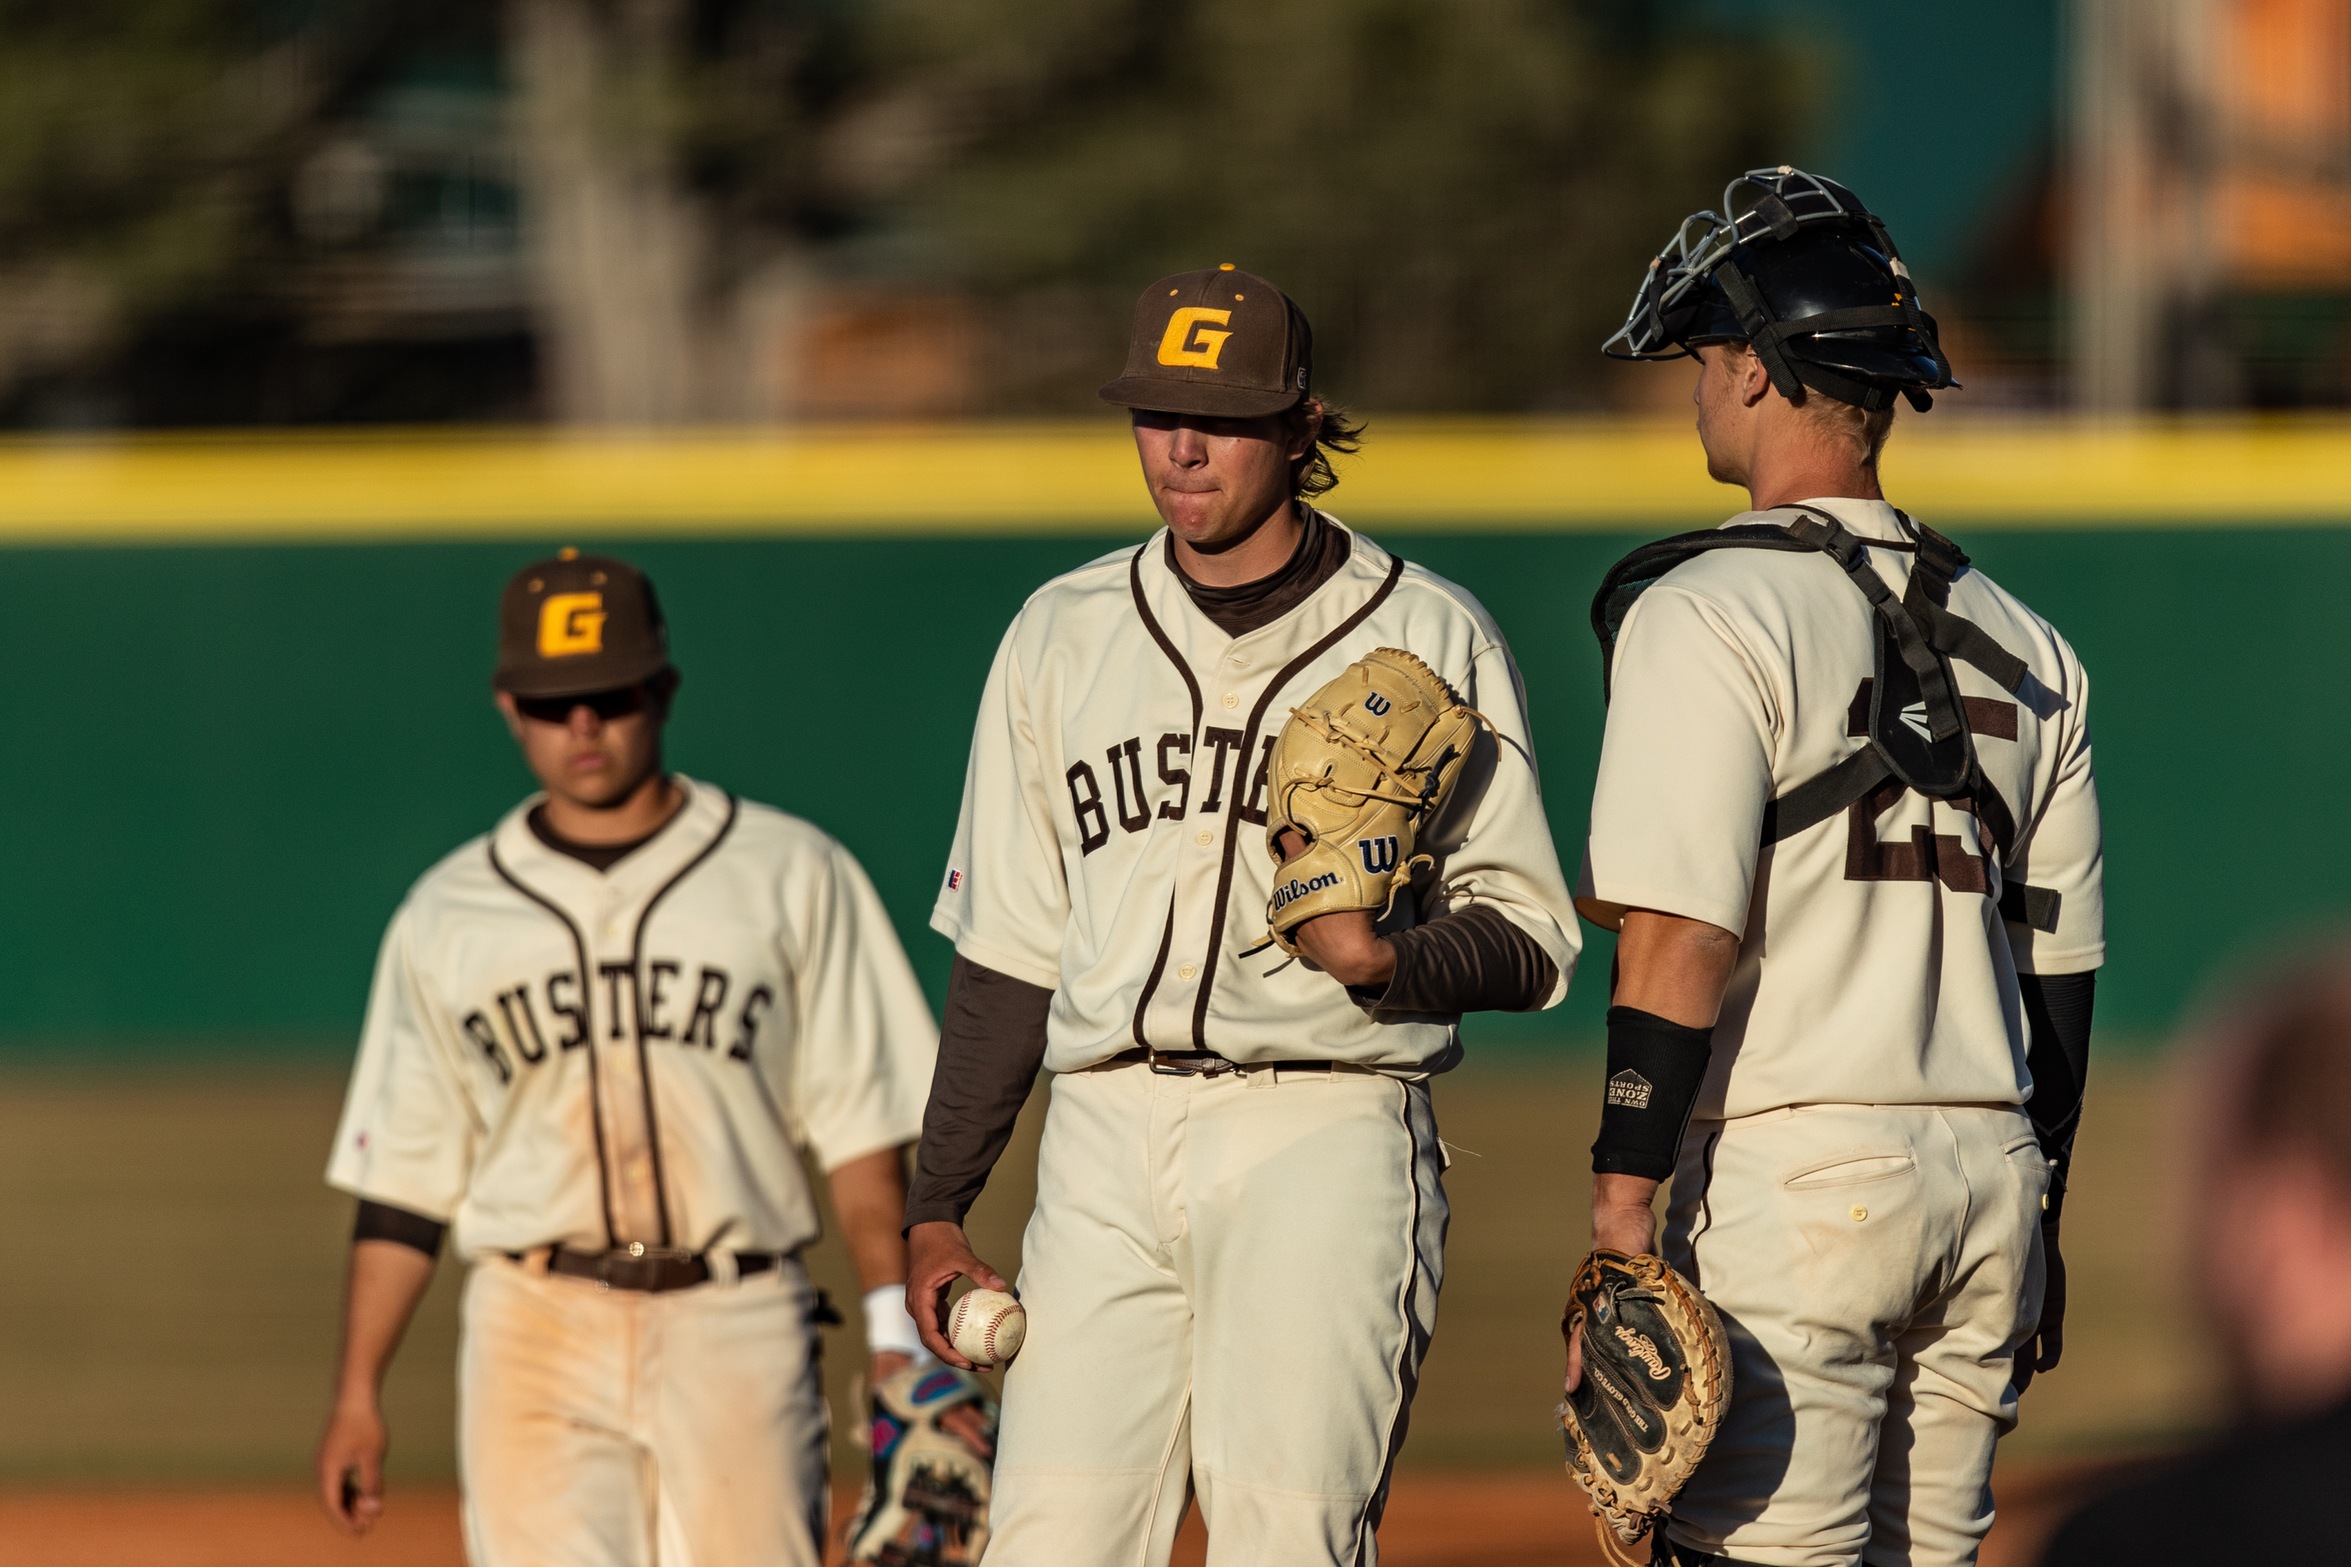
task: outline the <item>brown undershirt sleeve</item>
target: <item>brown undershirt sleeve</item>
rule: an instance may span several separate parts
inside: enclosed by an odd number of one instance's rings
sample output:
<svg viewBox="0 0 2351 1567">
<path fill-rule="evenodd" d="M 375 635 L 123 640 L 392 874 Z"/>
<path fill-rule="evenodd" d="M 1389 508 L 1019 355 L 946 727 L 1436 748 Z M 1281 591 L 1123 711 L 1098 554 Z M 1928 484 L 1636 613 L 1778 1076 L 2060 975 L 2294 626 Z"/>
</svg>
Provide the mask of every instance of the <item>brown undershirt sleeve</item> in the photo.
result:
<svg viewBox="0 0 2351 1567">
<path fill-rule="evenodd" d="M 1355 994 L 1376 1010 L 1449 1014 L 1477 1011 L 1529 1011 L 1541 1008 L 1556 984 L 1558 970 L 1549 955 L 1534 938 L 1490 905 L 1472 905 L 1389 937 L 1397 967 L 1385 991 L 1375 997 L 1359 990 Z"/>
<path fill-rule="evenodd" d="M 1054 992 L 968 961 L 959 954 L 953 960 L 938 1055 L 905 1215 L 905 1226 L 934 1221 L 961 1223 L 1007 1145 L 1039 1071 L 1046 1047 L 1046 1020 Z"/>
</svg>

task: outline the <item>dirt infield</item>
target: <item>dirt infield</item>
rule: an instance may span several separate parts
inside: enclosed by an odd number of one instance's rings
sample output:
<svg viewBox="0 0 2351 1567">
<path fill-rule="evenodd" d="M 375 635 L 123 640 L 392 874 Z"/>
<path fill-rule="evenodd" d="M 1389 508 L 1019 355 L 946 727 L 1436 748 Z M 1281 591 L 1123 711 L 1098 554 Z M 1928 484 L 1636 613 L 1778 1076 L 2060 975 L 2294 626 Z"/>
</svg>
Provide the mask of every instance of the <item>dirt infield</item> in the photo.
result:
<svg viewBox="0 0 2351 1567">
<path fill-rule="evenodd" d="M 397 1493 L 377 1534 L 355 1544 L 334 1533 L 308 1496 L 283 1491 L 172 1494 L 93 1492 L 0 1494 L 0 1567 L 419 1567 L 463 1567 L 455 1495 L 446 1491 Z M 1595 1567 L 1601 1560 L 1584 1513 L 1563 1475 L 1536 1473 L 1486 1476 L 1427 1473 L 1399 1476 L 1380 1540 L 1384 1567 Z M 2002 1514 L 1983 1555 L 1983 1567 L 2029 1567 L 2054 1521 L 2097 1484 L 2098 1470 L 2081 1465 L 2034 1464 L 2003 1472 L 1997 1485 Z M 1178 1544 L 1178 1567 L 1200 1567 L 1206 1540 L 1195 1513 Z"/>
</svg>

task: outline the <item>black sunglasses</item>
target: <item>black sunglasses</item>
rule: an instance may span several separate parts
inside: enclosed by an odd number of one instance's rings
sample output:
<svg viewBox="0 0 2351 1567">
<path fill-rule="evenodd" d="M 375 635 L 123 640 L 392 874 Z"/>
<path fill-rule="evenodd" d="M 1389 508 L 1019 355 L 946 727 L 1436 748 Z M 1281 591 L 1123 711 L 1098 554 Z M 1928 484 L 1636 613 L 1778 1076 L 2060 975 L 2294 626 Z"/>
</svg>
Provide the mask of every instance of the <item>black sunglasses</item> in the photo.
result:
<svg viewBox="0 0 2351 1567">
<path fill-rule="evenodd" d="M 601 720 L 608 721 L 643 711 L 649 704 L 649 692 L 642 683 L 617 689 L 557 697 L 514 697 L 515 707 L 522 716 L 537 722 L 560 725 L 568 723 L 574 710 L 581 707 L 589 708 Z"/>
</svg>

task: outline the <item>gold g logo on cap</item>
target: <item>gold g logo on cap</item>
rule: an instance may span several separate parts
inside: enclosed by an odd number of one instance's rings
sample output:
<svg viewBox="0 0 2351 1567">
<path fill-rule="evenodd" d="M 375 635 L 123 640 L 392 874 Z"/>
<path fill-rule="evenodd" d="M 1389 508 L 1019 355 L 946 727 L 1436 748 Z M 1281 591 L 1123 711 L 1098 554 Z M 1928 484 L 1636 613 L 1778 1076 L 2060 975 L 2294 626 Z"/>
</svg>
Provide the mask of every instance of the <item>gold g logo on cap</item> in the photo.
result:
<svg viewBox="0 0 2351 1567">
<path fill-rule="evenodd" d="M 603 651 L 603 630 L 607 617 L 601 592 L 581 592 L 550 595 L 543 603 L 539 617 L 538 650 L 542 657 L 552 658 L 596 653 Z"/>
<path fill-rule="evenodd" d="M 1228 309 L 1185 307 L 1173 312 L 1158 347 L 1156 360 L 1162 365 L 1217 369 L 1223 345 L 1235 334 L 1228 330 L 1211 330 L 1229 324 L 1232 312 Z"/>
</svg>

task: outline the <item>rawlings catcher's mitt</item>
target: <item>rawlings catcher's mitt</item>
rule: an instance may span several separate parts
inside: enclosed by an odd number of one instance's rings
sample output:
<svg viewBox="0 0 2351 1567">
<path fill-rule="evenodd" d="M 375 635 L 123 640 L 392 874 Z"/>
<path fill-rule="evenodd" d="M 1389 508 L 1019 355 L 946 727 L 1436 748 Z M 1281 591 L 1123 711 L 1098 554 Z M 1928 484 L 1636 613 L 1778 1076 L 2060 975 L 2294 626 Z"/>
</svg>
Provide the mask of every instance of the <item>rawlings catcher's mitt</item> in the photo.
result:
<svg viewBox="0 0 2351 1567">
<path fill-rule="evenodd" d="M 992 1464 L 939 1423 L 939 1416 L 965 1405 L 976 1405 L 985 1416 L 988 1439 L 993 1442 L 997 1409 L 981 1382 L 961 1371 L 932 1362 L 904 1369 L 872 1388 L 869 1439 L 873 1469 L 859 1507 L 844 1533 L 848 1561 L 890 1567 L 972 1567 L 988 1543 Z"/>
<path fill-rule="evenodd" d="M 1574 1278 L 1563 1334 L 1583 1330 L 1582 1379 L 1559 1409 L 1569 1472 L 1591 1498 L 1603 1551 L 1610 1561 L 1627 1567 L 1635 1561 L 1629 1549 L 1665 1517 L 1672 1501 L 1707 1450 L 1731 1395 L 1731 1366 L 1728 1342 L 1715 1310 L 1661 1258 L 1599 1249 L 1588 1255 Z"/>
<path fill-rule="evenodd" d="M 1291 712 L 1270 756 L 1267 843 L 1278 868 L 1268 910 L 1269 939 L 1296 956 L 1292 932 L 1307 920 L 1334 912 L 1361 910 L 1384 916 L 1416 869 L 1432 860 L 1414 854 L 1421 832 L 1450 797 L 1483 717 L 1461 702 L 1442 678 L 1409 652 L 1382 647 L 1359 659 Z M 1284 829 L 1296 829 L 1307 846 L 1285 864 L 1278 843 Z"/>
</svg>

